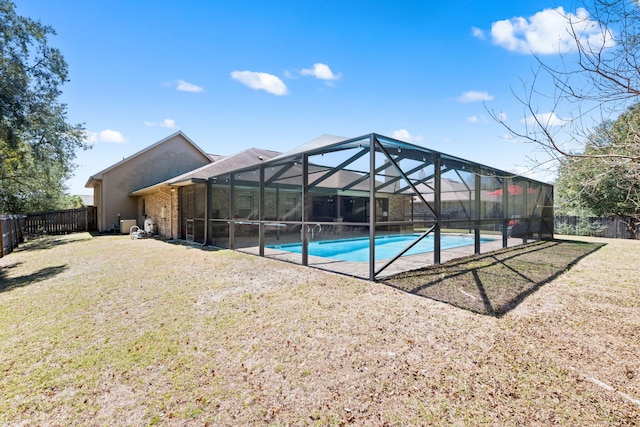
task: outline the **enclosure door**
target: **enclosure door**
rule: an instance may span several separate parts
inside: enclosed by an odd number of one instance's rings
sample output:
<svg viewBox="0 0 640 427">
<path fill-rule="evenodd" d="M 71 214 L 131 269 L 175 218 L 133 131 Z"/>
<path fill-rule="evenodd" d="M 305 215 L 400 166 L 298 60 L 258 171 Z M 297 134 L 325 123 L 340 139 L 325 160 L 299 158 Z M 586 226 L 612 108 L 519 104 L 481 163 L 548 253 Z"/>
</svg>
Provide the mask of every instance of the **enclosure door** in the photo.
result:
<svg viewBox="0 0 640 427">
<path fill-rule="evenodd" d="M 182 190 L 181 205 L 181 237 L 188 241 L 194 241 L 194 230 L 195 190 L 193 186 L 189 186 L 181 189 Z"/>
<path fill-rule="evenodd" d="M 181 190 L 180 206 L 181 230 L 181 238 L 190 241 L 194 241 L 200 243 L 205 243 L 205 227 L 206 215 L 205 211 L 206 197 L 206 184 L 196 184 L 185 187 Z"/>
</svg>

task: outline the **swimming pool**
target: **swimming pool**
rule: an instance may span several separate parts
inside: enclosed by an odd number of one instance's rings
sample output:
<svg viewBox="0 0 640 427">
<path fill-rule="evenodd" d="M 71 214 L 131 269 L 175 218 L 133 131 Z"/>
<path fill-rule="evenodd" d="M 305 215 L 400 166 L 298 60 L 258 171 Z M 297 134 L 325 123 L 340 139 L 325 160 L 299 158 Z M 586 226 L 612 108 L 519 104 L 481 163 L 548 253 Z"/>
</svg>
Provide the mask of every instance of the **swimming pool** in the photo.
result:
<svg viewBox="0 0 640 427">
<path fill-rule="evenodd" d="M 322 257 L 341 261 L 364 262 L 369 262 L 369 237 L 309 242 L 308 255 Z M 375 260 L 379 261 L 394 257 L 421 235 L 419 234 L 377 236 L 375 240 Z M 473 236 L 441 234 L 441 250 L 475 244 Z M 404 255 L 412 255 L 434 251 L 434 240 L 433 235 L 428 235 Z M 268 245 L 265 247 L 296 253 L 302 253 L 302 246 L 300 242 L 296 244 Z M 489 238 L 481 238 L 481 242 L 487 242 L 493 240 Z"/>
</svg>

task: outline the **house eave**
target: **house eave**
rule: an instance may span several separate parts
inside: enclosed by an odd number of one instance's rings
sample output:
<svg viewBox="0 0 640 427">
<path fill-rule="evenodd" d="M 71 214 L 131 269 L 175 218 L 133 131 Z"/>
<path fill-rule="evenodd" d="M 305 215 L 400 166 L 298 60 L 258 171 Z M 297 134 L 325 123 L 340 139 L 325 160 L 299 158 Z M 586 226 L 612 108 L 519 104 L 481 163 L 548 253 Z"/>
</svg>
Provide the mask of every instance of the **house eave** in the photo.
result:
<svg viewBox="0 0 640 427">
<path fill-rule="evenodd" d="M 101 178 L 96 178 L 96 176 L 94 175 L 89 178 L 85 184 L 84 188 L 94 188 L 103 181 L 102 180 Z"/>
<path fill-rule="evenodd" d="M 164 188 L 171 188 L 182 187 L 195 184 L 201 183 L 205 183 L 208 181 L 205 179 L 192 178 L 178 181 L 167 181 L 163 182 L 150 186 L 140 189 L 134 191 L 129 194 L 129 196 L 141 196 L 153 193 L 159 191 Z"/>
</svg>

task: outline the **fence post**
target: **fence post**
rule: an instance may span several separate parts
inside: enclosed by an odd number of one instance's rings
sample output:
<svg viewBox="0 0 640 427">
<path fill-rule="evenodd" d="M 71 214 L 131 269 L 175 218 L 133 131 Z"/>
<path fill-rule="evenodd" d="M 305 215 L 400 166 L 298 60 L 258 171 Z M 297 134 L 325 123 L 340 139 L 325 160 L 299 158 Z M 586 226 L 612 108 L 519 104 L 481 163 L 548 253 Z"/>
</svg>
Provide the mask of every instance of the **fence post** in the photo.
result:
<svg viewBox="0 0 640 427">
<path fill-rule="evenodd" d="M 20 243 L 23 243 L 21 239 L 21 232 L 20 219 L 19 215 L 15 215 L 15 228 L 16 232 L 15 236 L 16 240 L 15 245 L 16 243 L 16 247 L 19 247 Z"/>
<path fill-rule="evenodd" d="M 8 229 L 9 233 L 9 248 L 10 252 L 13 251 L 15 242 L 14 243 L 14 239 L 13 232 L 14 234 L 13 220 L 13 216 L 9 216 L 9 225 Z"/>
<path fill-rule="evenodd" d="M 5 253 L 4 248 L 4 219 L 2 218 L 0 218 L 0 258 L 4 257 Z"/>
<path fill-rule="evenodd" d="M 19 246 L 19 228 L 18 219 L 17 215 L 14 215 L 13 222 L 13 247 L 16 248 Z"/>
<path fill-rule="evenodd" d="M 19 246 L 19 231 L 18 216 L 14 214 L 13 219 L 13 247 L 16 248 Z"/>
<path fill-rule="evenodd" d="M 19 231 L 19 243 L 25 243 L 24 230 L 24 225 L 25 225 L 24 221 L 26 217 L 24 215 L 20 215 L 18 219 Z"/>
</svg>

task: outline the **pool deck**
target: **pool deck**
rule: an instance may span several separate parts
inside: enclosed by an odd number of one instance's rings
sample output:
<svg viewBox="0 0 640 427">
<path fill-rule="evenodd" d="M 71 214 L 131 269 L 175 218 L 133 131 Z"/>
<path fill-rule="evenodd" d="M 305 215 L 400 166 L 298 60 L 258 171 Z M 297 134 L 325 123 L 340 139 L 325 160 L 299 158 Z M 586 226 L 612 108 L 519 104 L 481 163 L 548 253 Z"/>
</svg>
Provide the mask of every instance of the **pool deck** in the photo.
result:
<svg viewBox="0 0 640 427">
<path fill-rule="evenodd" d="M 355 262 L 341 261 L 309 255 L 308 260 L 308 266 L 369 280 L 369 262 Z M 398 259 L 390 265 L 375 278 L 379 280 L 388 276 L 433 265 L 433 252 L 426 252 L 421 254 L 405 256 Z M 467 245 L 441 251 L 441 263 L 468 256 L 474 255 L 474 245 Z M 294 263 L 301 264 L 302 259 L 301 254 L 265 247 L 265 256 L 271 258 Z M 481 242 L 481 254 L 502 249 L 502 237 L 484 235 L 480 237 L 492 239 L 486 242 Z M 521 238 L 509 238 L 507 241 L 508 247 L 519 246 L 523 243 Z M 258 255 L 259 247 L 240 248 L 240 251 Z M 375 262 L 375 270 L 378 271 L 388 260 Z M 533 241 L 537 239 L 529 239 Z"/>
</svg>

